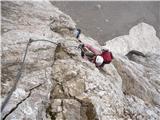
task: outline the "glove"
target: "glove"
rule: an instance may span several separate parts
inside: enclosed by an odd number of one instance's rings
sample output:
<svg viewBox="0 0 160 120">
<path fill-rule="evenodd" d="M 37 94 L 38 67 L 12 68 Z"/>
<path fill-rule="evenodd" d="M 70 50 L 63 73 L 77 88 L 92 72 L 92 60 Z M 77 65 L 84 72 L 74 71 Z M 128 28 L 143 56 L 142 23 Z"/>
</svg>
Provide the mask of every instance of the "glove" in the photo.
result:
<svg viewBox="0 0 160 120">
<path fill-rule="evenodd" d="M 79 44 L 78 48 L 80 49 L 84 48 L 84 44 L 82 43 L 80 44 Z"/>
</svg>

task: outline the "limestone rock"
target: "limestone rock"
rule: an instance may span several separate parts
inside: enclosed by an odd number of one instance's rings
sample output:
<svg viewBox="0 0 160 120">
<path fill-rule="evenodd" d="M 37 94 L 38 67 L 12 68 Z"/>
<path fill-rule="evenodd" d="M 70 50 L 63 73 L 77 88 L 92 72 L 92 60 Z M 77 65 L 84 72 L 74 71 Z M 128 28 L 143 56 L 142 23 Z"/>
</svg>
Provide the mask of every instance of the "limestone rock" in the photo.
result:
<svg viewBox="0 0 160 120">
<path fill-rule="evenodd" d="M 13 1 L 14 2 L 8 1 L 2 1 L 2 33 L 2 62 L 1 60 L 2 68 L 2 102 L 8 93 L 15 82 L 16 76 L 20 67 L 21 62 L 23 58 L 26 46 L 30 38 L 37 39 L 49 39 L 55 42 L 59 41 L 59 39 L 63 39 L 60 35 L 51 31 L 49 26 L 50 20 L 50 16 L 58 16 L 63 13 L 56 8 L 51 5 L 49 1 L 41 2 L 29 2 L 21 1 L 17 2 Z M 54 52 L 57 45 L 47 42 L 42 41 L 38 42 L 34 42 L 30 44 L 25 62 L 25 64 L 21 79 L 18 83 L 17 88 L 13 93 L 10 100 L 5 108 L 2 113 L 2 118 L 7 119 L 40 119 L 45 118 L 46 108 L 45 106 L 48 104 L 50 98 L 49 94 L 52 88 L 52 84 L 50 78 L 51 70 L 51 66 L 54 61 Z M 69 23 L 75 24 L 68 20 L 66 21 Z M 3 32 L 4 28 L 6 30 Z"/>
<path fill-rule="evenodd" d="M 50 40 L 50 42 L 42 41 L 32 42 L 29 47 L 22 75 L 17 85 L 16 89 L 13 93 L 8 103 L 2 112 L 2 120 L 19 120 L 23 119 L 32 120 L 112 120 L 158 120 L 160 115 L 160 55 L 158 51 L 160 47 L 160 42 L 153 27 L 145 23 L 141 23 L 133 27 L 130 31 L 128 35 L 118 37 L 110 41 L 106 42 L 106 46 L 101 47 L 95 40 L 82 34 L 80 38 L 82 42 L 91 44 L 98 49 L 109 48 L 114 54 L 114 59 L 112 63 L 106 65 L 101 69 L 97 69 L 94 64 L 84 60 L 81 58 L 79 49 L 76 48 L 79 44 L 78 40 L 72 35 L 72 32 L 75 28 L 75 23 L 69 16 L 61 12 L 48 1 L 38 2 L 31 2 L 23 1 L 16 2 L 6 1 L 2 1 L 2 57 L 1 61 L 2 73 L 2 97 L 1 101 L 3 102 L 11 88 L 15 82 L 16 76 L 20 67 L 28 40 L 31 38 L 34 40 Z M 57 44 L 52 44 L 51 41 L 56 43 Z"/>
<path fill-rule="evenodd" d="M 126 35 L 114 38 L 114 39 L 107 41 L 105 46 L 102 47 L 110 49 L 113 53 L 124 55 L 125 55 L 129 52 L 133 50 L 136 50 L 145 54 L 149 52 L 155 53 L 159 52 L 160 45 L 160 41 L 158 37 L 156 36 L 156 32 L 154 28 L 151 26 L 145 23 L 139 23 L 139 24 L 130 29 L 129 34 L 130 35 Z"/>
</svg>

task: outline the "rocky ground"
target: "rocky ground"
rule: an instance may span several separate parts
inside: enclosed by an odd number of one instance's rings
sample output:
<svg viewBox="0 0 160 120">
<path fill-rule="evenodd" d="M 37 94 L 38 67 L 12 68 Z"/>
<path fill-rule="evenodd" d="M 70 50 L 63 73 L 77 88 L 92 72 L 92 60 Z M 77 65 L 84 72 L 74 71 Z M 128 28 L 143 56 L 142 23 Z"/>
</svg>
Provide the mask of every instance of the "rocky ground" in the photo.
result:
<svg viewBox="0 0 160 120">
<path fill-rule="evenodd" d="M 16 76 L 23 58 L 26 46 L 30 38 L 35 40 L 46 39 L 60 44 L 53 44 L 49 42 L 43 41 L 32 42 L 29 47 L 22 75 L 20 80 L 8 103 L 2 111 L 2 120 L 19 120 L 23 119 L 30 120 L 110 120 L 158 120 L 160 115 L 160 56 L 159 52 L 160 45 L 160 41 L 156 35 L 156 31 L 152 26 L 145 23 L 140 23 L 132 28 L 127 35 L 118 37 L 106 42 L 106 46 L 100 46 L 98 42 L 83 34 L 79 38 L 85 43 L 89 43 L 98 49 L 109 48 L 113 53 L 115 58 L 111 64 L 105 65 L 103 69 L 98 69 L 91 63 L 82 59 L 80 55 L 80 50 L 75 47 L 80 44 L 73 34 L 72 30 L 76 27 L 76 23 L 67 15 L 61 12 L 48 1 L 42 2 L 12 2 L 2 1 L 2 56 L 1 60 L 2 72 L 2 97 L 1 101 L 3 102 L 12 87 L 16 81 Z"/>
<path fill-rule="evenodd" d="M 90 36 L 96 40 L 103 46 L 105 42 L 122 35 L 128 34 L 128 32 L 132 27 L 141 22 L 143 22 L 147 23 L 151 25 L 155 28 L 157 32 L 157 35 L 160 39 L 160 33 L 158 32 L 160 29 L 160 1 L 91 1 L 93 2 L 87 1 L 57 1 L 52 1 L 52 4 L 57 7 L 64 12 L 72 17 L 73 20 L 76 21 L 78 27 L 79 27 L 84 31 L 85 35 L 86 35 Z"/>
</svg>

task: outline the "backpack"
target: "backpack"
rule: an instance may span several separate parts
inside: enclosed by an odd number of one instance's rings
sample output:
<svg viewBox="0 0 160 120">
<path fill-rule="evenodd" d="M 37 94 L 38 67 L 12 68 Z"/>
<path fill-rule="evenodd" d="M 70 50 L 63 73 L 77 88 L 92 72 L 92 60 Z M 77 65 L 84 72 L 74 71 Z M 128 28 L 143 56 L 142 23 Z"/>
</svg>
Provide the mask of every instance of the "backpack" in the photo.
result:
<svg viewBox="0 0 160 120">
<path fill-rule="evenodd" d="M 107 50 L 104 50 L 101 55 L 103 57 L 105 65 L 106 64 L 108 64 L 112 61 L 113 57 L 113 56 L 111 52 Z"/>
</svg>

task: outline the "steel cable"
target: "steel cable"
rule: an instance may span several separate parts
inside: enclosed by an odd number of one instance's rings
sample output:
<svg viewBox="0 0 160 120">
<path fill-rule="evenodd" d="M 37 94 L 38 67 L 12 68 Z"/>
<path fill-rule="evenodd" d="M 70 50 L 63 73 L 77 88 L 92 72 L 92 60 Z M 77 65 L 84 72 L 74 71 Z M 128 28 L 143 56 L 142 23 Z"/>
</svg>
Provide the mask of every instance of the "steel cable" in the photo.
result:
<svg viewBox="0 0 160 120">
<path fill-rule="evenodd" d="M 17 84 L 20 78 L 21 78 L 22 72 L 24 65 L 27 54 L 28 49 L 30 44 L 33 42 L 42 41 L 49 42 L 53 44 L 58 45 L 58 43 L 48 40 L 42 39 L 34 40 L 30 38 L 27 44 L 24 55 L 20 68 L 16 76 L 16 80 L 13 86 L 9 92 L 7 96 L 2 104 L 1 109 L 1 113 L 7 104 L 14 91 L 16 90 Z"/>
<path fill-rule="evenodd" d="M 25 60 L 27 53 L 30 42 L 30 39 L 29 42 L 28 42 L 26 47 L 25 52 L 22 63 L 21 62 L 21 66 L 18 73 L 17 72 L 16 80 L 8 95 L 5 99 L 3 103 L 2 102 L 1 111 L 2 112 L 9 100 L 12 94 L 15 90 L 18 82 L 22 74 L 22 68 L 23 70 Z"/>
</svg>

